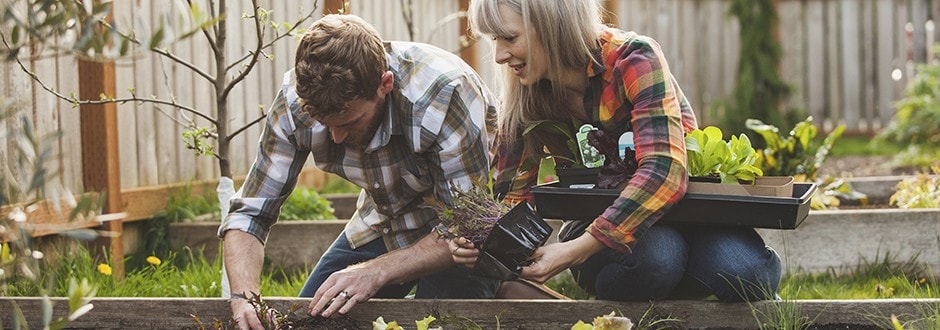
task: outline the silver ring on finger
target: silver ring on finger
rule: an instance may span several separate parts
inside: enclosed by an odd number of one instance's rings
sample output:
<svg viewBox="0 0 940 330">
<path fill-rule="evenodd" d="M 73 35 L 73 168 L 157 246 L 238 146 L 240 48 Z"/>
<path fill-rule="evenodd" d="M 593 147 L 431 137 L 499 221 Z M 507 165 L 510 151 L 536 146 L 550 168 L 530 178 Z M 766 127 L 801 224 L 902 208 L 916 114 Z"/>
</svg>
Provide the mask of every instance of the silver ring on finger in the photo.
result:
<svg viewBox="0 0 940 330">
<path fill-rule="evenodd" d="M 339 293 L 338 296 L 339 297 L 345 300 L 346 299 L 349 297 L 349 293 L 347 291 L 343 291 Z"/>
</svg>

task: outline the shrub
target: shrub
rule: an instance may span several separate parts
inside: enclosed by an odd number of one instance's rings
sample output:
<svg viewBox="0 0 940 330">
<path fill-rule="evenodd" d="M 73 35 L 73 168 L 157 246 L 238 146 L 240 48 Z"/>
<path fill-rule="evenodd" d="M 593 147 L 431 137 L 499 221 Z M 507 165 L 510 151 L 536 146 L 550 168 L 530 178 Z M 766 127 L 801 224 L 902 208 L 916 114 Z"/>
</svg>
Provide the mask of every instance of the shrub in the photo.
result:
<svg viewBox="0 0 940 330">
<path fill-rule="evenodd" d="M 880 131 L 877 138 L 883 140 L 890 140 L 908 143 L 919 146 L 926 147 L 940 143 L 940 97 L 940 65 L 920 65 L 918 72 L 908 86 L 905 92 L 905 97 L 895 104 L 896 112 L 890 124 Z"/>
<path fill-rule="evenodd" d="M 334 210 L 328 200 L 322 197 L 315 190 L 306 188 L 296 188 L 281 207 L 279 220 L 314 220 L 335 219 Z"/>
<path fill-rule="evenodd" d="M 779 129 L 775 126 L 766 124 L 756 119 L 747 119 L 746 124 L 747 128 L 759 134 L 765 142 L 765 147 L 760 151 L 758 164 L 766 175 L 784 175 L 803 176 L 810 181 L 816 179 L 816 173 L 826 159 L 835 142 L 845 130 L 845 125 L 837 126 L 821 143 L 817 138 L 818 130 L 812 123 L 813 118 L 811 116 L 796 124 L 794 128 L 785 136 L 780 134 Z"/>
<path fill-rule="evenodd" d="M 899 182 L 897 186 L 897 191 L 890 197 L 889 204 L 896 205 L 900 208 L 940 208 L 940 175 L 940 166 L 935 166 L 931 169 L 935 175 L 931 176 L 925 173 L 912 178 L 907 178 Z"/>
</svg>

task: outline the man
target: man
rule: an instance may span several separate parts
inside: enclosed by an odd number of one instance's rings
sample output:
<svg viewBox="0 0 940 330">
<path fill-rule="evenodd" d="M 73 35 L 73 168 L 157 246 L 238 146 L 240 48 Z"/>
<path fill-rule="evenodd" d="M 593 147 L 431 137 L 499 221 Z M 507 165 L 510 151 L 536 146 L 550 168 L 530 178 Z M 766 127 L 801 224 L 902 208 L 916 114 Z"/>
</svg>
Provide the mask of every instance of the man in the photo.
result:
<svg viewBox="0 0 940 330">
<path fill-rule="evenodd" d="M 317 264 L 299 295 L 312 298 L 308 313 L 325 317 L 349 312 L 355 305 L 372 297 L 403 298 L 417 284 L 416 298 L 493 298 L 499 282 L 474 276 L 465 267 L 455 267 L 447 243 L 431 233 L 438 215 L 424 200 L 429 197 L 451 204 L 450 185 L 469 187 L 473 178 L 487 175 L 495 125 L 496 100 L 471 67 L 451 53 L 426 44 L 382 41 L 375 30 L 360 18 L 350 15 L 328 15 L 314 23 L 298 45 L 294 70 L 287 73 L 268 116 L 260 141 L 259 152 L 243 186 L 231 201 L 231 211 L 218 230 L 223 241 L 224 259 L 232 294 L 231 306 L 233 315 L 243 329 L 261 327 L 246 297 L 258 292 L 264 242 L 309 153 L 319 169 L 336 174 L 362 187 L 357 209 L 344 230 Z"/>
</svg>

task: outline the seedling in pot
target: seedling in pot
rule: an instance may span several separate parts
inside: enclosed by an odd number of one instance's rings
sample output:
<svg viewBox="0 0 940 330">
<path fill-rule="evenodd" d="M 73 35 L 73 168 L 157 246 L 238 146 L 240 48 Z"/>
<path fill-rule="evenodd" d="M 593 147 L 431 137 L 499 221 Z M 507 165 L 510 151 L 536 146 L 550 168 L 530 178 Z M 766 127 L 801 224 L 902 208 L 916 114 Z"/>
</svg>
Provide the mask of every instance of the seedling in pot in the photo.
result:
<svg viewBox="0 0 940 330">
<path fill-rule="evenodd" d="M 552 230 L 527 202 L 523 202 L 510 209 L 507 205 L 495 200 L 488 186 L 476 180 L 466 191 L 456 187 L 452 188 L 453 206 L 447 206 L 437 200 L 428 202 L 438 210 L 441 222 L 434 230 L 443 238 L 464 237 L 471 241 L 481 252 L 474 269 L 483 276 L 504 280 L 516 278 L 534 251 L 546 242 Z"/>
</svg>

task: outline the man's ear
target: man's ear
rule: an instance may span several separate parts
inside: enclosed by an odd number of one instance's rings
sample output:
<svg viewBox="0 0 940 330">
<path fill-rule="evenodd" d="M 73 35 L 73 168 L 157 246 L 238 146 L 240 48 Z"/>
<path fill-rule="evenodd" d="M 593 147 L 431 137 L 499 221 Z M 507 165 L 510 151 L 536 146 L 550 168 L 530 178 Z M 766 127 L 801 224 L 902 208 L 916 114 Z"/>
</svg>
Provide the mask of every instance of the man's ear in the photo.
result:
<svg viewBox="0 0 940 330">
<path fill-rule="evenodd" d="M 390 93 L 394 87 L 394 77 L 391 71 L 385 71 L 382 75 L 380 84 L 378 92 L 383 96 Z"/>
</svg>

